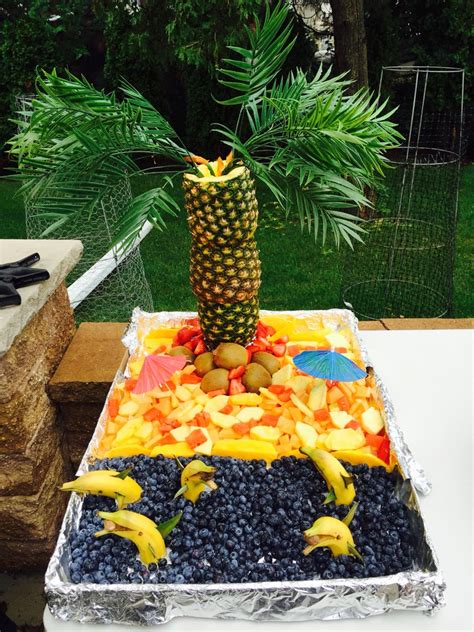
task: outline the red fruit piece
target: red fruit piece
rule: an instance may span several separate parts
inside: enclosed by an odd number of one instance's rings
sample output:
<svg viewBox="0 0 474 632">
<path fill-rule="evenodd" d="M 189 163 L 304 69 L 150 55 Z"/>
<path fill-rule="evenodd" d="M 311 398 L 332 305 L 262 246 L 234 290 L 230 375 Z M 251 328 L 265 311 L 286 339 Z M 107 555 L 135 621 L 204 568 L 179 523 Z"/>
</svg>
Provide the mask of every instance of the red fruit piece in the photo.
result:
<svg viewBox="0 0 474 632">
<path fill-rule="evenodd" d="M 219 412 L 223 414 L 229 414 L 232 412 L 233 408 L 234 407 L 230 404 L 228 404 L 222 408 Z"/>
<path fill-rule="evenodd" d="M 206 394 L 211 398 L 219 395 L 225 395 L 226 393 L 225 389 L 215 389 L 217 390 L 210 391 Z"/>
<path fill-rule="evenodd" d="M 237 423 L 232 426 L 232 430 L 238 434 L 242 436 L 250 432 L 250 423 L 246 423 L 242 422 L 243 423 Z"/>
<path fill-rule="evenodd" d="M 245 386 L 242 383 L 240 378 L 235 378 L 230 381 L 229 394 L 230 395 L 235 395 L 246 392 Z"/>
<path fill-rule="evenodd" d="M 115 418 L 118 414 L 118 413 L 120 402 L 118 399 L 110 397 L 108 401 L 108 411 L 109 415 L 111 418 Z"/>
<path fill-rule="evenodd" d="M 146 421 L 155 421 L 159 420 L 163 418 L 163 413 L 162 415 L 161 411 L 156 408 L 151 408 L 145 412 L 143 416 Z"/>
<path fill-rule="evenodd" d="M 349 401 L 347 397 L 343 396 L 344 397 L 339 398 L 336 403 L 342 411 L 347 411 L 349 410 L 351 406 Z"/>
<path fill-rule="evenodd" d="M 271 347 L 271 352 L 277 357 L 282 357 L 285 355 L 286 351 L 286 345 L 284 344 L 276 344 Z"/>
<path fill-rule="evenodd" d="M 166 434 L 165 436 L 160 439 L 157 443 L 157 445 L 164 445 L 173 444 L 177 443 L 177 440 L 170 434 Z"/>
<path fill-rule="evenodd" d="M 315 411 L 314 412 L 314 419 L 317 421 L 323 421 L 328 419 L 329 417 L 329 412 L 325 409 L 320 409 Z"/>
<path fill-rule="evenodd" d="M 270 426 L 272 427 L 276 427 L 278 422 L 279 417 L 269 414 L 264 414 L 259 422 L 260 425 Z"/>
<path fill-rule="evenodd" d="M 195 355 L 199 355 L 207 351 L 203 338 L 200 338 L 194 350 Z"/>
<path fill-rule="evenodd" d="M 365 436 L 367 445 L 372 447 L 377 450 L 380 446 L 384 440 L 383 436 L 367 433 Z"/>
<path fill-rule="evenodd" d="M 182 385 L 187 384 L 196 384 L 201 382 L 202 378 L 197 375 L 198 374 L 192 373 L 190 374 L 182 374 L 180 378 L 180 382 Z"/>
<path fill-rule="evenodd" d="M 344 427 L 345 428 L 356 430 L 360 428 L 360 424 L 356 421 L 354 420 L 349 421 Z"/>
<path fill-rule="evenodd" d="M 390 460 L 390 444 L 389 437 L 385 436 L 377 450 L 377 454 L 378 458 L 379 458 L 388 464 L 389 464 Z"/>
<path fill-rule="evenodd" d="M 207 440 L 206 435 L 199 429 L 195 429 L 186 437 L 186 441 L 191 449 L 196 449 L 195 448 L 203 443 Z"/>
<path fill-rule="evenodd" d="M 244 374 L 245 370 L 245 366 L 242 365 L 229 371 L 228 378 L 230 380 L 242 377 Z"/>
<path fill-rule="evenodd" d="M 137 379 L 130 378 L 125 381 L 124 389 L 128 391 L 133 391 L 137 383 Z"/>
</svg>

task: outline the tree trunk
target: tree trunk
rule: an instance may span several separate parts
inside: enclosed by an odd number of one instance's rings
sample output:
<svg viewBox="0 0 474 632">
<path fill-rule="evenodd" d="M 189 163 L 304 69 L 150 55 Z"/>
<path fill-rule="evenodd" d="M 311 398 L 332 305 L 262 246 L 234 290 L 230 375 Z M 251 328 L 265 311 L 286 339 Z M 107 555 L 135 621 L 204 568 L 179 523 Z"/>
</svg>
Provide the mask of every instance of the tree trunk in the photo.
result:
<svg viewBox="0 0 474 632">
<path fill-rule="evenodd" d="M 333 23 L 335 46 L 335 55 L 336 69 L 338 73 L 349 71 L 349 78 L 355 82 L 348 89 L 353 92 L 368 85 L 366 38 L 364 20 L 363 0 L 330 0 L 333 16 Z"/>
</svg>

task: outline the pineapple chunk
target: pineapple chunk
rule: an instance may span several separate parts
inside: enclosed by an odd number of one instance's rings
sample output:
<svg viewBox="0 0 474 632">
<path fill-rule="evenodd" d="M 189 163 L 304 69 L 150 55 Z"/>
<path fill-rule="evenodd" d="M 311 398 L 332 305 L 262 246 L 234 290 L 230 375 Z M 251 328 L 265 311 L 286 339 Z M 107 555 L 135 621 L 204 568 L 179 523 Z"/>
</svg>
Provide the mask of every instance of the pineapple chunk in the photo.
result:
<svg viewBox="0 0 474 632">
<path fill-rule="evenodd" d="M 339 429 L 331 431 L 325 441 L 327 449 L 332 450 L 352 450 L 360 448 L 365 445 L 365 438 L 362 432 L 351 429 Z"/>
<path fill-rule="evenodd" d="M 212 455 L 238 458 L 243 459 L 263 459 L 268 462 L 270 462 L 279 456 L 273 444 L 267 441 L 263 441 L 248 439 L 227 439 L 221 440 L 214 443 L 212 451 Z"/>
<path fill-rule="evenodd" d="M 131 419 L 124 424 L 117 433 L 114 441 L 114 445 L 119 445 L 117 444 L 123 443 L 129 440 L 141 426 L 143 422 L 142 416 L 137 418 Z"/>
<path fill-rule="evenodd" d="M 176 387 L 175 393 L 176 397 L 182 402 L 190 401 L 191 397 L 191 392 L 186 388 L 183 386 L 179 385 L 177 386 Z"/>
<path fill-rule="evenodd" d="M 135 433 L 135 437 L 136 437 L 143 441 L 147 441 L 150 437 L 152 433 L 153 428 L 153 424 L 150 422 L 146 422 L 144 421 L 141 426 Z"/>
<path fill-rule="evenodd" d="M 301 400 L 301 399 L 296 396 L 293 392 L 290 396 L 291 401 L 292 401 L 297 408 L 303 413 L 303 415 L 313 418 L 313 411 L 306 406 Z"/>
<path fill-rule="evenodd" d="M 181 442 L 185 441 L 187 436 L 191 433 L 193 427 L 185 425 L 183 425 L 171 430 L 170 433 L 177 442 Z"/>
<path fill-rule="evenodd" d="M 311 390 L 308 400 L 307 404 L 309 408 L 313 411 L 319 410 L 327 407 L 326 396 L 327 398 L 327 388 L 326 383 L 322 380 L 318 380 L 318 384 L 315 385 Z"/>
<path fill-rule="evenodd" d="M 297 421 L 299 422 L 296 422 L 295 431 L 303 446 L 307 446 L 311 448 L 315 448 L 317 443 L 318 435 L 315 429 L 309 424 Z"/>
<path fill-rule="evenodd" d="M 188 410 L 184 413 L 180 415 L 181 416 L 177 419 L 182 423 L 186 423 L 194 419 L 195 416 L 201 412 L 202 412 L 203 408 L 201 405 L 197 404 L 192 407 L 192 408 Z"/>
<path fill-rule="evenodd" d="M 342 429 L 354 418 L 345 411 L 331 411 L 329 414 L 333 425 L 340 429 Z"/>
<path fill-rule="evenodd" d="M 258 406 L 262 401 L 262 397 L 255 393 L 240 393 L 242 394 L 231 395 L 229 398 L 229 403 L 234 406 Z"/>
<path fill-rule="evenodd" d="M 373 407 L 370 407 L 362 413 L 361 418 L 361 425 L 365 431 L 371 434 L 378 434 L 384 427 L 384 423 L 381 415 L 379 411 Z"/>
<path fill-rule="evenodd" d="M 277 443 L 281 434 L 280 429 L 276 427 L 266 426 L 259 426 L 257 425 L 250 429 L 250 438 L 255 440 L 266 441 L 275 444 Z"/>
<path fill-rule="evenodd" d="M 349 340 L 344 336 L 341 333 L 335 332 L 330 334 L 326 335 L 326 339 L 332 347 L 343 347 L 347 349 L 349 348 L 350 344 Z"/>
<path fill-rule="evenodd" d="M 194 452 L 189 446 L 186 442 L 180 442 L 173 444 L 156 446 L 151 452 L 151 456 L 155 457 L 159 455 L 170 457 L 190 457 L 194 455 Z"/>
<path fill-rule="evenodd" d="M 229 397 L 226 395 L 218 395 L 212 398 L 208 398 L 208 400 L 204 407 L 204 411 L 210 413 L 214 411 L 219 411 L 227 405 L 229 401 Z"/>
<path fill-rule="evenodd" d="M 195 450 L 196 453 L 202 454 L 210 456 L 212 454 L 213 442 L 211 437 L 207 428 L 200 427 L 196 426 L 190 426 L 191 430 L 200 429 L 203 434 L 206 436 L 206 441 L 196 447 Z"/>
<path fill-rule="evenodd" d="M 303 391 L 313 382 L 313 378 L 308 376 L 298 376 L 293 377 L 287 381 L 286 386 L 292 388 L 295 393 L 298 393 Z"/>
<path fill-rule="evenodd" d="M 284 366 L 280 369 L 275 372 L 272 376 L 272 385 L 285 385 L 288 380 L 292 377 L 293 371 L 293 366 L 290 364 Z"/>
<path fill-rule="evenodd" d="M 137 413 L 139 408 L 139 404 L 131 400 L 119 406 L 119 415 L 127 417 L 131 417 Z"/>
<path fill-rule="evenodd" d="M 236 418 L 241 422 L 248 422 L 252 420 L 260 420 L 263 416 L 265 412 L 263 408 L 250 406 L 243 408 L 237 413 Z"/>
<path fill-rule="evenodd" d="M 224 414 L 217 411 L 210 412 L 211 421 L 217 426 L 224 428 L 229 428 L 233 426 L 238 421 L 236 417 L 232 415 Z"/>
<path fill-rule="evenodd" d="M 172 420 L 177 419 L 175 420 L 181 421 L 183 416 L 187 414 L 194 406 L 194 401 L 188 401 L 178 406 L 167 415 L 168 419 Z"/>
<path fill-rule="evenodd" d="M 280 401 L 278 397 L 273 393 L 266 388 L 264 387 L 260 387 L 260 393 L 266 398 L 279 403 Z"/>
</svg>

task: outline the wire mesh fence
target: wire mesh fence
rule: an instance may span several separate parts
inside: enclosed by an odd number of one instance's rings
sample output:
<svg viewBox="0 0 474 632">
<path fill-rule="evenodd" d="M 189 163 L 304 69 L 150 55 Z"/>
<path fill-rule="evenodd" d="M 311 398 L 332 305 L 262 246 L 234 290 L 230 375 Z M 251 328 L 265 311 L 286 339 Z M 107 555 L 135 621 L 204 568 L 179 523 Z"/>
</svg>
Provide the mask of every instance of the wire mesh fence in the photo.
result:
<svg viewBox="0 0 474 632">
<path fill-rule="evenodd" d="M 396 67 L 383 70 L 380 87 L 384 93 L 384 75 L 391 91 L 392 105 L 400 105 L 394 118 L 405 138 L 405 144 L 388 154 L 389 166 L 384 181 L 372 194 L 373 208 L 365 210 L 367 234 L 364 245 L 357 245 L 346 257 L 344 268 L 342 301 L 361 317 L 372 319 L 387 317 L 441 317 L 449 313 L 452 301 L 455 238 L 461 154 L 464 147 L 462 135 L 463 123 L 463 73 L 457 69 L 416 68 Z M 427 100 L 457 82 L 459 89 L 453 96 L 453 107 L 441 112 Z"/>
</svg>

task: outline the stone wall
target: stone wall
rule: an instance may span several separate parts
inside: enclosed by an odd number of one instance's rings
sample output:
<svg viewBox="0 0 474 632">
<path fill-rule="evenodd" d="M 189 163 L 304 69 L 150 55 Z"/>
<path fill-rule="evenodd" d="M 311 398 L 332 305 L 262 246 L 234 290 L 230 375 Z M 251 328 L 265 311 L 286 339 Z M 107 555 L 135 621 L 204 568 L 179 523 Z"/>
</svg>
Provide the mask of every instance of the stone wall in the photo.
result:
<svg viewBox="0 0 474 632">
<path fill-rule="evenodd" d="M 57 424 L 56 411 L 46 392 L 46 385 L 57 367 L 75 332 L 74 320 L 65 285 L 61 284 L 16 338 L 12 346 L 0 359 L 0 551 L 0 570 L 14 570 L 44 566 L 51 553 L 67 499 L 58 489 L 58 482 L 70 476 L 68 455 L 63 453 L 64 439 L 61 427 Z"/>
</svg>

